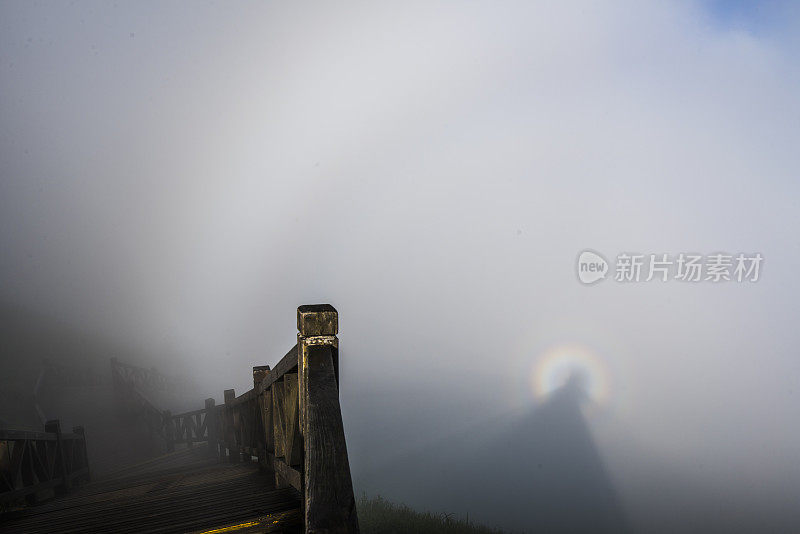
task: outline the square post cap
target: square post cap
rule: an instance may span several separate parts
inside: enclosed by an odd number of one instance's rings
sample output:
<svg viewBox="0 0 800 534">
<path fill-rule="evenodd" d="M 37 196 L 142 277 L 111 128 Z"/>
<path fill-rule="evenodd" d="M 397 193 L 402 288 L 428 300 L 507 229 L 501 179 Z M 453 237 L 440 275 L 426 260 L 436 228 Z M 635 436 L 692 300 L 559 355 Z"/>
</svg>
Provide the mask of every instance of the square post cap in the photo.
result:
<svg viewBox="0 0 800 534">
<path fill-rule="evenodd" d="M 297 327 L 300 335 L 305 337 L 312 336 L 333 336 L 338 334 L 338 313 L 332 305 L 328 304 L 316 304 L 314 305 L 303 305 L 297 308 Z"/>
<path fill-rule="evenodd" d="M 268 375 L 270 371 L 270 366 L 266 365 L 267 366 L 253 366 L 253 379 L 254 387 L 257 387 L 264 379 Z"/>
</svg>

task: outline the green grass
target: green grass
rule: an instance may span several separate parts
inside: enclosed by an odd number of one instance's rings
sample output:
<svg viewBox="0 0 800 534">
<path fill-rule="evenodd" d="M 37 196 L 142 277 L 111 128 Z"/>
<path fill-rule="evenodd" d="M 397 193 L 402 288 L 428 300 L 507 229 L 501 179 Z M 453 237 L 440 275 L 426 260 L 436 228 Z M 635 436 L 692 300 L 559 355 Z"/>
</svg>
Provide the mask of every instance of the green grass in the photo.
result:
<svg viewBox="0 0 800 534">
<path fill-rule="evenodd" d="M 451 514 L 443 513 L 435 514 L 428 512 L 417 512 L 404 505 L 390 502 L 379 496 L 372 498 L 368 498 L 364 495 L 356 501 L 361 534 L 402 534 L 406 533 L 423 534 L 502 534 L 502 531 L 473 523 L 465 519 L 457 519 Z"/>
</svg>

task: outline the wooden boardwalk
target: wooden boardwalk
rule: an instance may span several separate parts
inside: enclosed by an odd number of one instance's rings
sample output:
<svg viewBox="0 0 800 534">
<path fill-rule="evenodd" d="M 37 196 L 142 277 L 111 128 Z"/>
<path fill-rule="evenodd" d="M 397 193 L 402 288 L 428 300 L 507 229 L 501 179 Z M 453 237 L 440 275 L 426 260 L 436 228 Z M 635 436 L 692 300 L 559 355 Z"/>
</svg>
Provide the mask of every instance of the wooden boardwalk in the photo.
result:
<svg viewBox="0 0 800 534">
<path fill-rule="evenodd" d="M 330 304 L 300 306 L 297 311 L 297 344 L 271 368 L 265 365 L 252 367 L 253 388 L 238 396 L 232 388 L 223 391 L 224 404 L 217 404 L 213 397 L 205 399 L 205 407 L 178 414 L 157 407 L 153 393 L 178 390 L 181 385 L 154 371 L 111 361 L 111 379 L 118 418 L 127 426 L 146 429 L 150 437 L 162 444 L 167 454 L 124 468 L 82 486 L 90 478 L 85 429 L 76 426 L 70 434 L 61 432 L 59 420 L 48 421 L 42 433 L 0 428 L 0 531 L 33 533 L 40 532 L 182 532 L 202 533 L 241 532 L 305 532 L 309 534 L 357 534 L 359 530 L 339 399 L 339 366 L 338 313 Z"/>
<path fill-rule="evenodd" d="M 203 446 L 171 453 L 113 473 L 103 479 L 88 484 L 73 493 L 43 505 L 30 507 L 9 515 L 0 525 L 0 531 L 33 533 L 58 532 L 64 533 L 113 532 L 125 533 L 246 532 L 298 532 L 302 531 L 301 497 L 294 488 L 275 489 L 274 478 L 259 471 L 258 465 L 250 462 L 224 463 L 209 458 Z"/>
</svg>

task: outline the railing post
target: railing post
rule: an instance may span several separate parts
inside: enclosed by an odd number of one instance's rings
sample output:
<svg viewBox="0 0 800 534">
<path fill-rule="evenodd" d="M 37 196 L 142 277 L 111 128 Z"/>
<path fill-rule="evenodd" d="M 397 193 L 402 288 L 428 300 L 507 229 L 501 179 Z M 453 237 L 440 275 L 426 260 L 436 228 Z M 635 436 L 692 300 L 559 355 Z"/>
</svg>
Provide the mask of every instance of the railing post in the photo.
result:
<svg viewBox="0 0 800 534">
<path fill-rule="evenodd" d="M 216 417 L 215 398 L 207 398 L 205 402 L 206 417 L 205 421 L 209 456 L 214 457 L 217 455 L 217 438 Z"/>
<path fill-rule="evenodd" d="M 240 461 L 240 452 L 236 440 L 236 433 L 234 425 L 234 408 L 232 404 L 236 397 L 234 389 L 224 390 L 225 411 L 224 414 L 225 441 L 229 456 L 228 459 L 232 464 Z"/>
<path fill-rule="evenodd" d="M 263 401 L 264 395 L 260 395 L 253 399 L 256 411 L 254 423 L 253 435 L 257 444 L 257 448 L 258 462 L 261 469 L 268 467 L 267 446 L 267 435 L 265 423 L 266 415 L 264 412 L 264 405 Z M 256 390 L 270 372 L 270 365 L 263 366 L 254 366 L 252 370 L 253 374 L 253 386 Z"/>
<path fill-rule="evenodd" d="M 54 469 L 58 469 L 61 476 L 63 489 L 68 492 L 71 488 L 71 483 L 68 470 L 66 448 L 62 436 L 59 420 L 50 420 L 45 425 L 45 432 L 56 434 L 56 452 L 55 456 L 56 462 Z"/>
<path fill-rule="evenodd" d="M 306 533 L 355 533 L 359 530 L 338 394 L 338 313 L 330 304 L 300 306 L 297 311 L 298 339 L 299 397 L 300 419 L 304 450 L 304 520 Z"/>
<path fill-rule="evenodd" d="M 194 438 L 193 433 L 193 425 L 194 421 L 192 416 L 182 416 L 182 429 L 185 434 L 188 448 L 193 448 L 194 444 L 193 442 Z"/>
<path fill-rule="evenodd" d="M 270 372 L 270 368 L 269 364 L 264 366 L 253 366 L 253 380 L 254 388 L 257 388 Z"/>
<path fill-rule="evenodd" d="M 110 360 L 112 394 L 114 399 L 114 408 L 118 417 L 123 416 L 123 403 L 120 379 L 118 375 L 118 361 L 116 357 L 112 357 Z"/>
<path fill-rule="evenodd" d="M 166 448 L 167 452 L 174 452 L 175 448 L 175 428 L 173 418 L 170 410 L 164 410 L 162 414 L 163 423 L 164 429 L 164 433 L 166 444 Z"/>
<path fill-rule="evenodd" d="M 86 440 L 85 430 L 83 426 L 77 426 L 73 428 L 73 433 L 79 436 L 82 443 L 80 449 L 81 467 L 86 468 L 87 471 L 85 480 L 88 481 L 91 479 L 90 474 L 88 456 L 88 452 Z"/>
</svg>

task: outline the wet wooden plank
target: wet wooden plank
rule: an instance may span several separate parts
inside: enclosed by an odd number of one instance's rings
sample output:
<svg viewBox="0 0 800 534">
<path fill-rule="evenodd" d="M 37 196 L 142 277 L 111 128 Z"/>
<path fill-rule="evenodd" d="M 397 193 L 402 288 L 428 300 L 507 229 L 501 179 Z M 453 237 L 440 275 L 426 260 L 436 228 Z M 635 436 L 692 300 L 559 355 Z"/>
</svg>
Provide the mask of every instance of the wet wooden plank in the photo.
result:
<svg viewBox="0 0 800 534">
<path fill-rule="evenodd" d="M 9 515 L 0 525 L 1 531 L 38 533 L 57 532 L 88 532 L 111 531 L 125 533 L 140 533 L 201 532 L 232 525 L 253 524 L 242 528 L 241 532 L 293 532 L 301 529 L 300 494 L 292 488 L 275 488 L 273 478 L 259 472 L 257 463 L 222 463 L 209 459 L 201 448 L 175 453 L 119 471 L 112 476 L 88 485 L 65 497 Z"/>
</svg>

